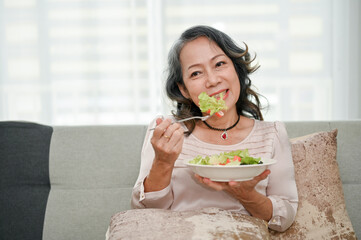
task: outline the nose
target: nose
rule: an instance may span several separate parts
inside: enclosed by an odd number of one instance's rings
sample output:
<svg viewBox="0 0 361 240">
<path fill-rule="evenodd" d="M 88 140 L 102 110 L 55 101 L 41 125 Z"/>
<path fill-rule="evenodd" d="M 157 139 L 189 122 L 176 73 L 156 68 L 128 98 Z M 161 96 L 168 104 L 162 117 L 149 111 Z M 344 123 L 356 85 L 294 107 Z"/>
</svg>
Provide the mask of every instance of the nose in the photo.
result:
<svg viewBox="0 0 361 240">
<path fill-rule="evenodd" d="M 215 74 L 211 72 L 209 72 L 208 74 L 207 72 L 206 87 L 210 87 L 215 86 L 220 82 L 220 80 L 219 76 L 218 76 Z"/>
</svg>

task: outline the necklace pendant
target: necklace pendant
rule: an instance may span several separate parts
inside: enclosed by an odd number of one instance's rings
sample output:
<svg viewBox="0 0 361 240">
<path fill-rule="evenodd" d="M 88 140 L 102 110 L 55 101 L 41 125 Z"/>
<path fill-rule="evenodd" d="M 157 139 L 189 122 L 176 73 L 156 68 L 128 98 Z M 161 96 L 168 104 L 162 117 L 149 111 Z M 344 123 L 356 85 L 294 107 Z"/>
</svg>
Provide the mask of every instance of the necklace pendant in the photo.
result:
<svg viewBox="0 0 361 240">
<path fill-rule="evenodd" d="M 228 139 L 228 135 L 226 131 L 224 131 L 221 135 L 221 139 L 223 140 L 227 140 Z"/>
</svg>

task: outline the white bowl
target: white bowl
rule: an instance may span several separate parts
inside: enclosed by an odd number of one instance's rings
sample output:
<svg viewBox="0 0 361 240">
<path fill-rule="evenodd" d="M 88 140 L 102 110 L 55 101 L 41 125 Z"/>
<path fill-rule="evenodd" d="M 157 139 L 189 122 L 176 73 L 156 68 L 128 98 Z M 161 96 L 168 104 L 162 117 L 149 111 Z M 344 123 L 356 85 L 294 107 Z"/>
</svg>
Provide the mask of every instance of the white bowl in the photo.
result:
<svg viewBox="0 0 361 240">
<path fill-rule="evenodd" d="M 223 182 L 234 181 L 244 181 L 249 180 L 256 176 L 260 174 L 265 170 L 266 170 L 268 166 L 276 163 L 277 161 L 274 159 L 266 159 L 262 158 L 261 161 L 263 162 L 262 164 L 240 165 L 229 165 L 231 166 L 223 165 L 203 165 L 193 164 L 189 163 L 190 159 L 185 160 L 184 163 L 195 173 L 203 177 L 208 178 L 213 181 Z"/>
</svg>

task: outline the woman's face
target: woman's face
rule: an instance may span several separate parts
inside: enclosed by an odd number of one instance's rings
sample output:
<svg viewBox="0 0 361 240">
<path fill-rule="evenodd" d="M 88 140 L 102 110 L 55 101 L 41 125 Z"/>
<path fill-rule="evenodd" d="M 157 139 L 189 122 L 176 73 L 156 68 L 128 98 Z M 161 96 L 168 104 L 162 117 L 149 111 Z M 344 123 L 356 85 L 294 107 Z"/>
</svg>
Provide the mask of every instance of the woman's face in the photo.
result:
<svg viewBox="0 0 361 240">
<path fill-rule="evenodd" d="M 183 79 L 185 87 L 179 85 L 182 95 L 187 98 L 191 98 L 194 103 L 199 106 L 198 96 L 201 92 L 205 92 L 210 96 L 218 97 L 221 92 L 228 108 L 228 111 L 233 108 L 238 100 L 240 93 L 240 85 L 238 77 L 232 61 L 221 49 L 217 44 L 205 37 L 200 37 L 187 43 L 180 52 L 180 60 L 182 68 Z"/>
</svg>

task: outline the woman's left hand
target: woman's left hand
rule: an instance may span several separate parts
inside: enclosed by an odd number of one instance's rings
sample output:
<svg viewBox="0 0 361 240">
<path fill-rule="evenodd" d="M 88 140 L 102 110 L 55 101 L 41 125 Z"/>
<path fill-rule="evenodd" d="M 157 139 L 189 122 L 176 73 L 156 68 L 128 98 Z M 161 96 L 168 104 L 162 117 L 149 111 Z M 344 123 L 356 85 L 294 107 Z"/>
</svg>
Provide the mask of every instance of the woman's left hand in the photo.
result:
<svg viewBox="0 0 361 240">
<path fill-rule="evenodd" d="M 226 182 L 214 182 L 207 178 L 202 177 L 196 174 L 195 175 L 195 176 L 199 182 L 204 184 L 213 189 L 219 191 L 223 190 L 227 191 L 228 190 L 235 191 L 239 191 L 241 195 L 242 192 L 247 193 L 253 191 L 256 185 L 261 181 L 267 178 L 267 176 L 272 172 L 268 168 L 259 175 L 250 180 L 246 181 L 238 182 L 234 181 Z"/>
<path fill-rule="evenodd" d="M 246 181 L 236 182 L 237 181 L 223 182 L 215 182 L 210 180 L 209 178 L 205 178 L 200 176 L 196 174 L 195 176 L 199 182 L 204 184 L 211 188 L 215 189 L 215 190 L 219 191 L 223 190 L 228 192 L 236 198 L 242 202 L 243 201 L 251 201 L 252 196 L 255 191 L 255 186 L 261 181 L 267 178 L 267 177 L 270 173 L 270 169 L 267 169 L 259 175 L 250 180 Z"/>
<path fill-rule="evenodd" d="M 204 178 L 198 175 L 195 175 L 199 182 L 203 183 L 211 188 L 219 191 L 223 190 L 229 193 L 240 202 L 251 215 L 258 218 L 268 221 L 271 219 L 273 211 L 272 203 L 268 197 L 260 193 L 255 190 L 256 185 L 261 181 L 267 178 L 271 171 L 267 169 L 259 175 L 250 180 L 238 182 L 234 181 L 226 182 L 214 182 L 207 178 Z"/>
</svg>

